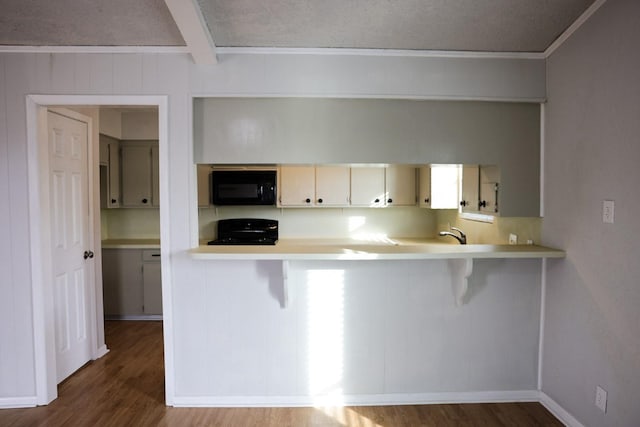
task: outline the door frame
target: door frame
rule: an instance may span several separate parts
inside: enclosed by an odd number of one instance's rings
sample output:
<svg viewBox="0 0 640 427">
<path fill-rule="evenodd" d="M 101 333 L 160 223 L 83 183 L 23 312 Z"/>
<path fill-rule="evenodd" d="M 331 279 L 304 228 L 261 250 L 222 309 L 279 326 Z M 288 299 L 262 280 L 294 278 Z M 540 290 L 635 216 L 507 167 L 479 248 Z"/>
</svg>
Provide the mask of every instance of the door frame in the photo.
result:
<svg viewBox="0 0 640 427">
<path fill-rule="evenodd" d="M 171 405 L 173 398 L 173 368 L 170 265 L 168 253 L 170 232 L 169 228 L 168 141 L 168 107 L 167 96 L 26 95 L 28 179 L 28 189 L 32 302 L 36 398 L 36 404 L 45 405 L 57 398 L 54 309 L 52 289 L 48 284 L 52 275 L 51 226 L 48 193 L 49 162 L 48 157 L 47 110 L 51 107 L 71 106 L 82 107 L 96 107 L 114 105 L 145 105 L 158 107 L 160 171 L 160 198 L 165 202 L 160 206 L 161 240 L 161 254 L 166 261 L 162 263 L 162 280 L 166 403 Z M 108 352 L 104 339 L 104 329 L 101 267 L 101 252 L 99 247 L 101 239 L 100 213 L 98 162 L 99 142 L 92 139 L 92 121 L 89 117 L 65 109 L 63 114 L 88 123 L 88 183 L 89 202 L 93 205 L 93 215 L 89 219 L 89 249 L 96 253 L 95 276 L 89 279 L 89 333 L 91 345 L 91 356 L 94 361 Z"/>
</svg>

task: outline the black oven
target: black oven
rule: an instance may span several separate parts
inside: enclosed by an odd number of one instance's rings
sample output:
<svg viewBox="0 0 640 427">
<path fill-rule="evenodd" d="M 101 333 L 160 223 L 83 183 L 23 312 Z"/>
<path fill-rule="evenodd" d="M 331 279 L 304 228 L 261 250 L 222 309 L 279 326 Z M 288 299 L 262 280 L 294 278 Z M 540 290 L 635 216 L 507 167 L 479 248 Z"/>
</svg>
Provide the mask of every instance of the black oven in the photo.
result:
<svg viewBox="0 0 640 427">
<path fill-rule="evenodd" d="M 211 200 L 214 205 L 276 205 L 276 170 L 214 170 L 211 174 Z"/>
</svg>

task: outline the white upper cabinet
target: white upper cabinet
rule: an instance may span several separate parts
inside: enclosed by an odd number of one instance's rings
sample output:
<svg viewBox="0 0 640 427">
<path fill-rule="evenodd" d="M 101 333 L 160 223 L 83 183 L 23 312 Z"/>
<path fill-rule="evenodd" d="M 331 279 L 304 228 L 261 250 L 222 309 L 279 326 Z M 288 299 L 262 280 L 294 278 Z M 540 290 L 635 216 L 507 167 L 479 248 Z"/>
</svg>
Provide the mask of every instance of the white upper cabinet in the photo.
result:
<svg viewBox="0 0 640 427">
<path fill-rule="evenodd" d="M 290 207 L 303 206 L 313 206 L 315 197 L 315 166 L 281 166 L 279 172 L 278 182 L 279 188 L 279 202 L 280 206 Z"/>
<path fill-rule="evenodd" d="M 460 204 L 462 213 L 480 213 L 490 215 L 495 215 L 499 214 L 499 205 L 500 173 L 498 167 L 490 165 L 486 166 L 470 165 L 463 166 L 462 189 L 462 194 Z"/>
<path fill-rule="evenodd" d="M 424 166 L 419 169 L 420 176 L 419 180 L 420 184 L 419 189 L 419 203 L 421 207 L 437 209 L 457 209 L 459 205 L 459 197 L 460 165 L 453 165 L 438 164 Z"/>
<path fill-rule="evenodd" d="M 99 138 L 100 170 L 101 189 L 100 187 L 101 208 L 115 208 L 120 207 L 120 167 L 119 144 L 119 140 L 100 133 Z"/>
<path fill-rule="evenodd" d="M 160 203 L 159 180 L 159 148 L 157 143 L 151 145 L 151 174 L 152 206 L 159 207 Z"/>
<path fill-rule="evenodd" d="M 428 165 L 419 168 L 419 177 L 418 198 L 419 206 L 425 208 L 431 208 L 431 167 Z"/>
<path fill-rule="evenodd" d="M 405 165 L 398 166 L 390 166 L 385 169 L 385 183 L 386 193 L 385 202 L 387 206 L 416 206 L 416 167 Z"/>
<path fill-rule="evenodd" d="M 121 145 L 121 173 L 122 207 L 147 207 L 159 205 L 158 184 L 158 156 L 154 152 L 153 148 L 154 146 L 157 154 L 157 141 L 123 141 Z"/>
<path fill-rule="evenodd" d="M 351 206 L 376 207 L 380 207 L 385 206 L 385 167 L 353 167 L 351 170 Z"/>
<path fill-rule="evenodd" d="M 211 167 L 208 165 L 199 164 L 197 167 L 197 183 L 198 187 L 197 191 L 198 197 L 198 207 L 207 207 L 211 205 L 210 188 L 210 181 Z"/>
<path fill-rule="evenodd" d="M 460 199 L 461 212 L 478 212 L 479 206 L 479 165 L 464 165 L 462 169 L 462 193 Z"/>
<path fill-rule="evenodd" d="M 350 184 L 349 179 L 350 175 L 348 166 L 281 166 L 279 178 L 279 205 L 285 207 L 315 206 L 342 207 L 349 205 Z"/>
<path fill-rule="evenodd" d="M 347 166 L 317 166 L 315 169 L 315 202 L 316 206 L 348 206 L 350 197 L 350 168 Z"/>
<path fill-rule="evenodd" d="M 481 166 L 479 172 L 479 209 L 481 213 L 494 215 L 499 213 L 499 200 L 498 202 L 500 179 L 499 168 L 496 166 Z"/>
</svg>

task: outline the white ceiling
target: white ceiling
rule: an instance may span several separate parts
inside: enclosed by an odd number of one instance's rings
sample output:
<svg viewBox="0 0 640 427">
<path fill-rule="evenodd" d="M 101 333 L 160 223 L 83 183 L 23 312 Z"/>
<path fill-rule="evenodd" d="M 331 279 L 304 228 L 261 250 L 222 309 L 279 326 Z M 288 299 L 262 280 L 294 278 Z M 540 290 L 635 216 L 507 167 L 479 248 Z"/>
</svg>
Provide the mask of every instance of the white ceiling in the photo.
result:
<svg viewBox="0 0 640 427">
<path fill-rule="evenodd" d="M 349 48 L 503 52 L 544 52 L 595 0 L 195 0 L 216 47 Z M 67 46 L 184 46 L 185 42 L 164 0 L 0 0 L 0 45 Z"/>
</svg>

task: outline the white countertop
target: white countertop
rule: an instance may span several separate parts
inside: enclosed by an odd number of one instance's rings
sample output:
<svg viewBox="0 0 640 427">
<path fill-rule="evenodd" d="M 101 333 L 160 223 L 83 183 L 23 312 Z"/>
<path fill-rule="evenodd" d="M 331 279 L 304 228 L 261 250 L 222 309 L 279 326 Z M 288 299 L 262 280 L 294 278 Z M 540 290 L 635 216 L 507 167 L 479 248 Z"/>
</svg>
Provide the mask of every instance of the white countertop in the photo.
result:
<svg viewBox="0 0 640 427">
<path fill-rule="evenodd" d="M 101 245 L 103 249 L 160 249 L 160 239 L 108 239 L 106 240 L 102 240 Z"/>
<path fill-rule="evenodd" d="M 246 260 L 250 259 L 267 260 L 371 260 L 438 259 L 501 258 L 561 258 L 565 256 L 565 251 L 534 245 L 504 245 L 443 243 L 439 240 L 417 239 L 390 239 L 380 242 L 373 242 L 353 240 L 325 239 L 280 239 L 275 246 L 223 246 L 211 246 L 204 244 L 190 251 L 190 256 L 195 259 L 222 260 Z"/>
</svg>

